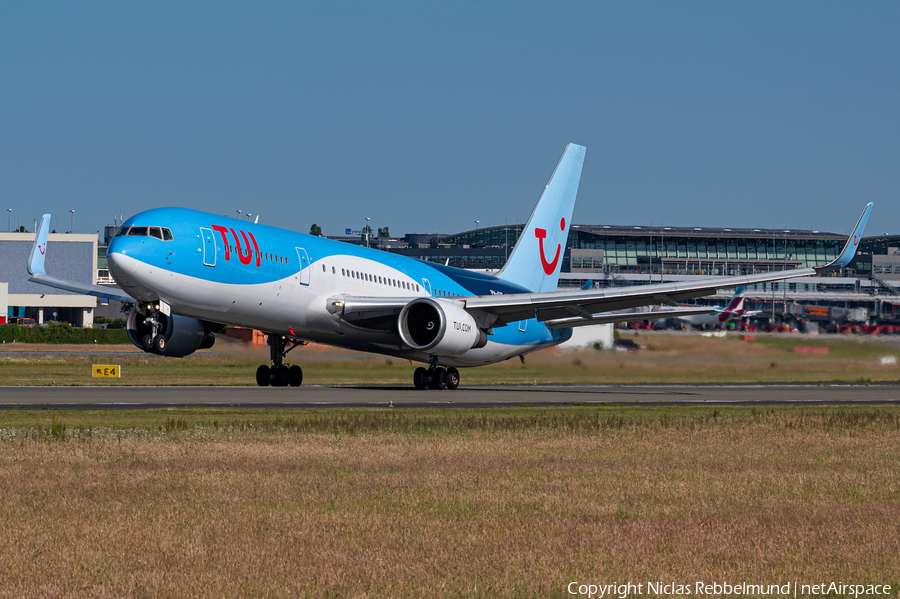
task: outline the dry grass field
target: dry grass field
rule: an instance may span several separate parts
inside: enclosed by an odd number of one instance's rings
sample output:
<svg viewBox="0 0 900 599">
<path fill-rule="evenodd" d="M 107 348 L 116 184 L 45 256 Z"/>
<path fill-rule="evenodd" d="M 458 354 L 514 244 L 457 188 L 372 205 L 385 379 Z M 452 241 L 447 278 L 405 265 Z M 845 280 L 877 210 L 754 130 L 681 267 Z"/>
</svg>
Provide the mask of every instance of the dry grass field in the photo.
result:
<svg viewBox="0 0 900 599">
<path fill-rule="evenodd" d="M 479 410 L 199 410 L 123 412 L 0 411 L 0 565 L 0 597 L 567 597 L 568 582 L 725 581 L 764 584 L 842 582 L 900 585 L 900 408 L 790 408 L 760 411 L 754 409 L 571 407 Z"/>
<path fill-rule="evenodd" d="M 755 342 L 742 341 L 736 336 L 722 339 L 688 335 L 647 334 L 629 335 L 645 349 L 630 352 L 550 349 L 528 355 L 524 365 L 517 358 L 491 366 L 463 370 L 463 385 L 508 384 L 581 384 L 797 382 L 824 382 L 895 381 L 900 379 L 900 346 L 887 341 L 853 338 L 804 339 L 789 335 L 759 336 Z M 96 351 L 122 353 L 116 356 L 93 356 L 93 348 L 82 346 L 31 346 L 23 344 L 0 345 L 0 380 L 9 385 L 254 385 L 256 366 L 269 360 L 267 348 L 238 346 L 220 341 L 212 351 L 202 351 L 183 359 L 163 358 L 142 353 L 132 346 L 97 346 Z M 414 367 L 404 360 L 313 345 L 297 348 L 289 356 L 289 361 L 303 366 L 306 384 L 411 384 Z M 90 366 L 95 363 L 122 364 L 121 379 L 91 379 Z M 829 354 L 800 354 L 793 351 L 795 346 L 827 346 Z M 893 363 L 883 364 L 882 358 L 893 359 Z"/>
</svg>

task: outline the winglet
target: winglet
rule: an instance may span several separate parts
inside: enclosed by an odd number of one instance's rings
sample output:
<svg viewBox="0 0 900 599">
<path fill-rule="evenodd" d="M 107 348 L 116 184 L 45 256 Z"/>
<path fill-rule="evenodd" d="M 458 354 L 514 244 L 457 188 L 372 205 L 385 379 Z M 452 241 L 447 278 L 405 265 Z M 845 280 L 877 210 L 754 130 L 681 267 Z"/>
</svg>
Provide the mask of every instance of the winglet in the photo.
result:
<svg viewBox="0 0 900 599">
<path fill-rule="evenodd" d="M 44 265 L 50 221 L 51 214 L 43 214 L 27 265 L 28 273 L 32 275 L 44 275 L 46 274 Z"/>
<path fill-rule="evenodd" d="M 839 257 L 830 263 L 816 269 L 819 273 L 845 267 L 851 262 L 855 255 L 856 250 L 864 232 L 865 227 L 874 203 L 869 201 L 866 206 L 857 223 L 846 243 Z"/>
</svg>

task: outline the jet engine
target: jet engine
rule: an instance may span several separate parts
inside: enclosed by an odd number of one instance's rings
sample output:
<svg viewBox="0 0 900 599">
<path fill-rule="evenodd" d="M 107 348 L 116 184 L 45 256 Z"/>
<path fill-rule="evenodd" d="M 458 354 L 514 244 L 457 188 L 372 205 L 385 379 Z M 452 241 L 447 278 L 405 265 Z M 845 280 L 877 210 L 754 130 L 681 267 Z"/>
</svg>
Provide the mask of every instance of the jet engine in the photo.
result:
<svg viewBox="0 0 900 599">
<path fill-rule="evenodd" d="M 200 349 L 212 348 L 215 338 L 213 334 L 202 321 L 193 318 L 176 315 L 167 316 L 161 312 L 158 316 L 157 336 L 153 337 L 152 318 L 149 314 L 140 312 L 134 307 L 128 315 L 126 328 L 128 336 L 132 343 L 145 351 L 171 357 L 184 357 Z"/>
<path fill-rule="evenodd" d="M 430 298 L 420 298 L 410 302 L 400 311 L 398 324 L 399 334 L 403 342 L 413 349 L 434 355 L 447 357 L 458 356 L 471 349 L 483 347 L 487 344 L 487 337 L 484 331 L 480 330 L 470 314 L 453 302 Z"/>
</svg>

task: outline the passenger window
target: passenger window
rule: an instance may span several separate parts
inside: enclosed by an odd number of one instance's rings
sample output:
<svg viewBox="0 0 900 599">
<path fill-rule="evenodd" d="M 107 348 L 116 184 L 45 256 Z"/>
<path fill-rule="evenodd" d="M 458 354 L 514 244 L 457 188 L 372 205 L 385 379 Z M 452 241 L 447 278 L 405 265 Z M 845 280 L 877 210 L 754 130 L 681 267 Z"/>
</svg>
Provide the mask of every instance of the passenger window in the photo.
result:
<svg viewBox="0 0 900 599">
<path fill-rule="evenodd" d="M 162 233 L 164 242 L 165 241 L 172 241 L 174 238 L 169 228 L 162 228 Z"/>
<path fill-rule="evenodd" d="M 322 268 L 323 268 L 323 272 L 326 272 L 326 267 L 323 263 Z"/>
<path fill-rule="evenodd" d="M 151 227 L 149 228 L 150 232 L 150 236 L 154 237 L 158 239 L 162 240 L 162 233 L 160 227 Z"/>
<path fill-rule="evenodd" d="M 132 227 L 127 235 L 132 236 L 140 236 L 144 237 L 148 236 L 148 227 Z"/>
<path fill-rule="evenodd" d="M 335 267 L 332 267 L 332 273 L 335 274 L 336 274 L 336 270 Z"/>
</svg>

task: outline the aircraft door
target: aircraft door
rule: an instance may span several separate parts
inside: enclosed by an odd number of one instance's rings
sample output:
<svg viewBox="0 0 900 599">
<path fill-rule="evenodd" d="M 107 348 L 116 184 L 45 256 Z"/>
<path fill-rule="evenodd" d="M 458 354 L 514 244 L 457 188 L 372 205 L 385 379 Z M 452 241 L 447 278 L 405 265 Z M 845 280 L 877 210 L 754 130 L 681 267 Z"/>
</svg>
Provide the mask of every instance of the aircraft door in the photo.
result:
<svg viewBox="0 0 900 599">
<path fill-rule="evenodd" d="M 203 255 L 203 265 L 214 267 L 216 264 L 216 252 L 217 250 L 215 238 L 211 229 L 200 227 Z"/>
<path fill-rule="evenodd" d="M 428 294 L 428 295 L 432 295 L 432 291 L 431 284 L 429 280 L 423 277 L 422 281 L 422 285 L 425 290 Z"/>
<path fill-rule="evenodd" d="M 299 274 L 299 280 L 300 284 L 309 286 L 310 282 L 310 261 L 307 252 L 302 248 L 296 248 L 299 259 L 301 270 Z"/>
</svg>

